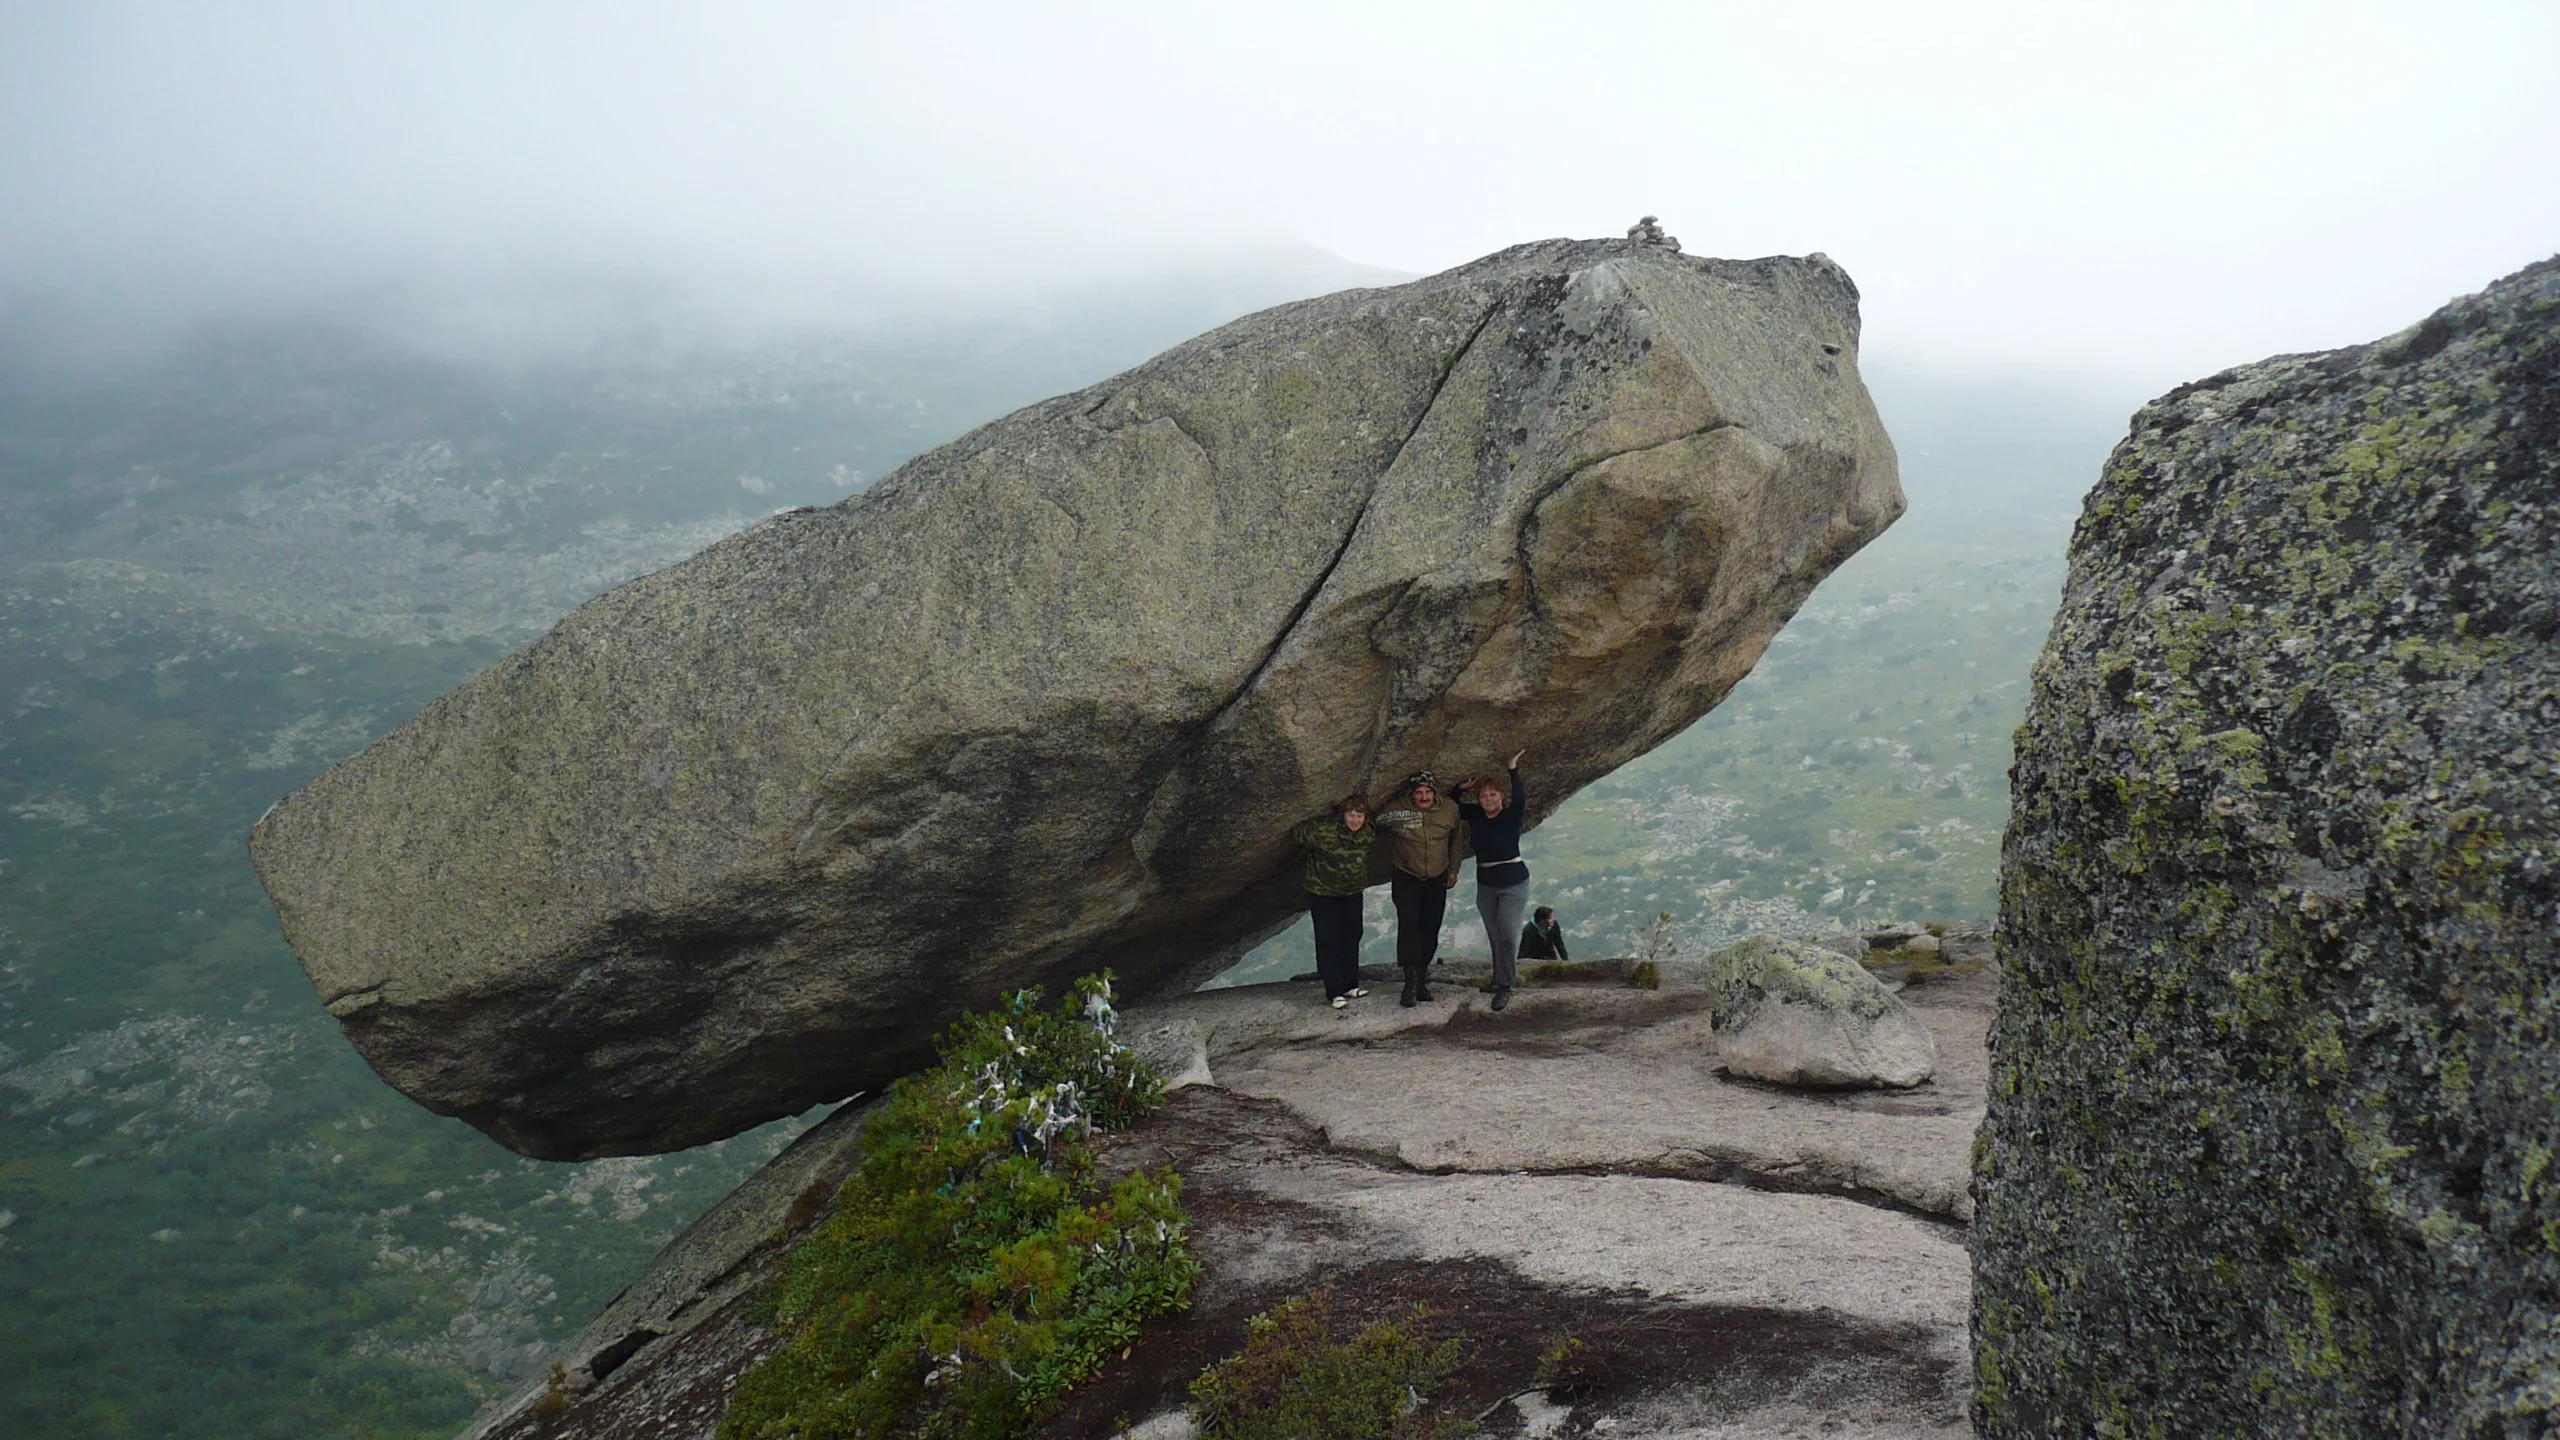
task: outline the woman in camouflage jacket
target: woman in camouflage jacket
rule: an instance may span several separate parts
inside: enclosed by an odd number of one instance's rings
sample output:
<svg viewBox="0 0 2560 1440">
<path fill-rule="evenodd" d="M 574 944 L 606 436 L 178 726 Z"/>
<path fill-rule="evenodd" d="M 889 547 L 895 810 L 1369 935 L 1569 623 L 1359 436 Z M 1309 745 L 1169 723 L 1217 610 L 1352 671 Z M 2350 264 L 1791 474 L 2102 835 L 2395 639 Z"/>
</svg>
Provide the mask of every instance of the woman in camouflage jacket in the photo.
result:
<svg viewBox="0 0 2560 1440">
<path fill-rule="evenodd" d="M 1314 935 L 1318 971 L 1329 1004 L 1338 1009 L 1367 993 L 1360 983 L 1358 951 L 1361 933 L 1361 909 L 1370 851 L 1377 832 L 1368 825 L 1368 800 L 1358 794 L 1339 800 L 1330 815 L 1302 822 L 1290 834 L 1302 851 L 1305 886 Z"/>
</svg>

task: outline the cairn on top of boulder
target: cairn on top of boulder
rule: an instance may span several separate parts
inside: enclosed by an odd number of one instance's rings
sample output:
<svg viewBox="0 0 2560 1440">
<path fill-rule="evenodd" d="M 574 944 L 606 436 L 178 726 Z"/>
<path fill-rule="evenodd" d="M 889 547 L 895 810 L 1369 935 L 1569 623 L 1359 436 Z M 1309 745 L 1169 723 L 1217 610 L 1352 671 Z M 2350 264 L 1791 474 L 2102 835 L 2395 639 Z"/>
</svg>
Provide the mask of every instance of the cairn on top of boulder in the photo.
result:
<svg viewBox="0 0 2560 1440">
<path fill-rule="evenodd" d="M 1666 233 L 1658 221 L 1658 216 L 1646 215 L 1627 230 L 1627 238 L 1636 243 L 1664 248 L 1676 253 L 1681 249 L 1680 240 Z"/>
<path fill-rule="evenodd" d="M 1937 1066 L 1936 1042 L 1924 1022 L 1859 963 L 1825 946 L 1801 940 L 1756 935 L 1707 956 L 1703 963 L 1720 1063 L 1732 1074 L 1785 1085 L 1834 1088 L 1908 1088 L 1930 1080 Z"/>
<path fill-rule="evenodd" d="M 883 1082 L 919 1066 L 943 1023 L 1010 990 L 1113 967 L 1133 998 L 1197 984 L 1302 909 L 1290 825 L 1423 765 L 1483 769 L 1525 745 L 1541 762 L 1533 822 L 1572 792 L 1677 733 L 1728 693 L 1818 581 L 1902 511 L 1891 448 L 1856 373 L 1856 289 L 1823 258 L 1716 261 L 1609 239 L 1533 243 L 1413 284 L 1315 298 L 1238 320 L 1089 389 L 1031 406 L 919 458 L 837 507 L 783 514 L 600 598 L 272 810 L 251 852 L 323 1002 L 392 1085 L 530 1155 L 559 1158 L 678 1149 Z"/>
<path fill-rule="evenodd" d="M 2560 643 L 2560 258 L 2533 266 L 2376 344 L 2269 360 L 2181 387 L 2140 410 L 2087 500 L 2019 739 L 2001 882 L 2002 980 L 1976 1183 L 1974 1348 L 1982 1435 L 2546 1436 L 2560 1426 L 2560 951 Z"/>
</svg>

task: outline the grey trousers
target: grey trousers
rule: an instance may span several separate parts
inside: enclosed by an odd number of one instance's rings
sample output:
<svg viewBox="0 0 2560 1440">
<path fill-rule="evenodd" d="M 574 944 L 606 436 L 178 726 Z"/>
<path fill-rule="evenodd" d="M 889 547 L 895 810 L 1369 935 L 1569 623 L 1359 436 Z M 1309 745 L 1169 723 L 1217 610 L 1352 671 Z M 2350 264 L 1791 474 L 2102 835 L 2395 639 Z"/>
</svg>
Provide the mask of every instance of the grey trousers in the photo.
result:
<svg viewBox="0 0 2560 1440">
<path fill-rule="evenodd" d="M 1515 986 L 1519 940 L 1526 919 L 1527 883 L 1524 878 L 1520 883 L 1498 888 L 1478 884 L 1475 901 L 1487 931 L 1492 957 L 1491 986 L 1505 991 Z"/>
</svg>

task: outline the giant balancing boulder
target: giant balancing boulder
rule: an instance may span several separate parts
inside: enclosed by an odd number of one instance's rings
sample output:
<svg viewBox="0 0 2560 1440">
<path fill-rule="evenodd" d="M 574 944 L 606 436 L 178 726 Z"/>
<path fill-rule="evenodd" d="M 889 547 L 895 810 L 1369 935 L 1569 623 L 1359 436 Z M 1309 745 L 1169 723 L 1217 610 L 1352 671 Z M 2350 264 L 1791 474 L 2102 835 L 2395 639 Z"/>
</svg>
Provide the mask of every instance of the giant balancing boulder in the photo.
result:
<svg viewBox="0 0 2560 1440">
<path fill-rule="evenodd" d="M 279 805 L 255 830 L 251 852 L 319 994 L 375 1069 L 410 1096 L 535 1157 L 569 1158 L 681 1148 L 883 1082 L 920 1064 L 945 1020 L 1015 988 L 1111 966 L 1134 995 L 1192 985 L 1289 921 L 1302 905 L 1287 829 L 1349 790 L 1379 790 L 1417 764 L 1463 771 L 1528 747 L 1538 812 L 1686 727 L 1740 679 L 1817 582 L 1901 512 L 1893 453 L 1858 377 L 1856 289 L 1826 258 L 1714 261 L 1630 241 L 1543 242 L 1396 288 L 1350 291 L 1245 317 L 1089 389 L 1034 405 L 915 460 L 842 505 L 783 514 L 604 596 Z"/>
<path fill-rule="evenodd" d="M 2560 260 L 2539 264 L 2380 343 L 2246 366 L 2176 390 L 2139 412 L 2087 503 L 2019 742 L 2002 880 L 2002 979 L 1973 1235 L 1979 1423 L 1985 1436 L 2523 1436 L 2560 1429 L 2560 620 Z"/>
</svg>

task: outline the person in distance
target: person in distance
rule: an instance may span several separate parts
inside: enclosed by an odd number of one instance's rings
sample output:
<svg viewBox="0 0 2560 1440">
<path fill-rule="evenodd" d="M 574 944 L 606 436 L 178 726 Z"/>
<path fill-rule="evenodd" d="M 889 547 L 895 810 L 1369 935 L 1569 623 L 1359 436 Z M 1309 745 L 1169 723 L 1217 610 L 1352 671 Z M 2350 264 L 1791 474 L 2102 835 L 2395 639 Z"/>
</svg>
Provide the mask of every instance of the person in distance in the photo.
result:
<svg viewBox="0 0 2560 1440">
<path fill-rule="evenodd" d="M 1521 931 L 1519 956 L 1528 959 L 1570 961 L 1561 927 L 1551 906 L 1539 906 L 1534 909 L 1530 922 Z"/>
</svg>

